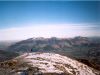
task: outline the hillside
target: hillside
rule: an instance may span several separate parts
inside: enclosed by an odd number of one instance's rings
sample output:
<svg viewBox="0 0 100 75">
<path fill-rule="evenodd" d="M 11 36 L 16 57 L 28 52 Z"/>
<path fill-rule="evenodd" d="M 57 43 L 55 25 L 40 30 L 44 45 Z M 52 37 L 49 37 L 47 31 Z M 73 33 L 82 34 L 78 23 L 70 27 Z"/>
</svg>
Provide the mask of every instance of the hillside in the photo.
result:
<svg viewBox="0 0 100 75">
<path fill-rule="evenodd" d="M 5 61 L 16 57 L 20 54 L 14 52 L 8 51 L 0 50 L 0 62 Z"/>
<path fill-rule="evenodd" d="M 36 52 L 32 53 L 26 53 L 14 59 L 11 59 L 13 60 L 6 62 L 8 61 L 1 63 L 5 65 L 3 67 L 1 64 L 2 68 L 0 68 L 1 69 L 3 70 L 0 70 L 0 74 L 3 74 L 4 70 L 3 71 L 4 67 L 6 72 L 5 73 L 5 74 L 10 75 L 99 75 L 100 73 L 92 68 L 88 67 L 88 66 L 81 63 L 75 60 L 68 58 L 68 57 L 53 53 L 47 53 Z M 10 68 L 7 68 L 8 67 Z"/>
</svg>

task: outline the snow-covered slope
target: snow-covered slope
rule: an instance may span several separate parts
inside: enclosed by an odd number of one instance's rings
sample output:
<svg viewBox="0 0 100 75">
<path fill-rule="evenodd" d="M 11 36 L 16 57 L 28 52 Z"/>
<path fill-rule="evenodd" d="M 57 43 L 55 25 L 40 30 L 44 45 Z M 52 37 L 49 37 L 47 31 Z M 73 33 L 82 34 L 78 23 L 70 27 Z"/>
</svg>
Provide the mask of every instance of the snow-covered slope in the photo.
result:
<svg viewBox="0 0 100 75">
<path fill-rule="evenodd" d="M 96 75 L 94 72 L 94 70 L 86 65 L 83 64 L 75 60 L 68 58 L 68 57 L 53 53 L 27 53 L 19 57 L 23 57 L 23 61 L 24 60 L 23 62 L 27 62 L 27 64 L 31 65 L 31 67 L 38 67 L 39 68 L 39 72 L 44 73 L 53 73 L 67 75 Z"/>
</svg>

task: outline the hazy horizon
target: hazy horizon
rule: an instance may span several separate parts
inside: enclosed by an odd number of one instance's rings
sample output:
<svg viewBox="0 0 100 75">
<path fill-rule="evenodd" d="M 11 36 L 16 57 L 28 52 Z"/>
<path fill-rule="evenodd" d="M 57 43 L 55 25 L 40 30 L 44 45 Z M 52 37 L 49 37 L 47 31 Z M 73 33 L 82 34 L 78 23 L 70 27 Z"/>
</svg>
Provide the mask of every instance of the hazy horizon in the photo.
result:
<svg viewBox="0 0 100 75">
<path fill-rule="evenodd" d="M 100 1 L 13 1 L 0 1 L 0 36 L 0 40 L 20 40 L 27 39 L 33 37 L 46 37 L 44 38 L 53 37 L 57 37 L 62 38 L 80 36 L 88 37 L 91 36 L 100 36 L 100 11 L 99 9 L 100 5 Z"/>
</svg>

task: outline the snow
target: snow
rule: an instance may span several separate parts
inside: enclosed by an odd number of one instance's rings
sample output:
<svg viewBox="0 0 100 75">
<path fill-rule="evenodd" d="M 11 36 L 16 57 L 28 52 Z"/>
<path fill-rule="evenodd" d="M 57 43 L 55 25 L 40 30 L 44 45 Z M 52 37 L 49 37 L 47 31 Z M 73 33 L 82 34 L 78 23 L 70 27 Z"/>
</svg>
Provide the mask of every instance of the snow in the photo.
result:
<svg viewBox="0 0 100 75">
<path fill-rule="evenodd" d="M 72 70 L 73 71 L 77 74 L 75 75 L 95 75 L 95 73 L 93 73 L 92 69 L 86 65 L 83 64 L 75 60 L 68 58 L 68 57 L 53 53 L 27 53 L 29 54 L 24 54 L 24 60 L 30 62 L 29 64 L 30 64 L 34 67 L 38 67 L 39 68 L 41 72 L 46 73 L 60 73 L 67 72 L 71 74 L 73 74 Z M 66 65 L 68 66 L 65 66 Z"/>
</svg>

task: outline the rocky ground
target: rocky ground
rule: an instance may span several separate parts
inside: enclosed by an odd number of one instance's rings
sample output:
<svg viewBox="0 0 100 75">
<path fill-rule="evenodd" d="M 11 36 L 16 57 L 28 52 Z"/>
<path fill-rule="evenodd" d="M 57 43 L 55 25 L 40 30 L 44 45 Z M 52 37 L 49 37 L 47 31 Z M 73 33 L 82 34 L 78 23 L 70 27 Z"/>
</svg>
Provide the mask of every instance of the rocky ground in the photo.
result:
<svg viewBox="0 0 100 75">
<path fill-rule="evenodd" d="M 92 69 L 94 68 L 88 67 L 88 66 L 81 63 L 75 60 L 68 58 L 68 57 L 53 53 L 45 53 L 36 52 L 32 53 L 26 53 L 18 57 L 17 57 L 14 59 L 8 61 L 2 62 L 0 64 L 0 75 L 98 75 L 100 74 L 99 71 Z"/>
</svg>

